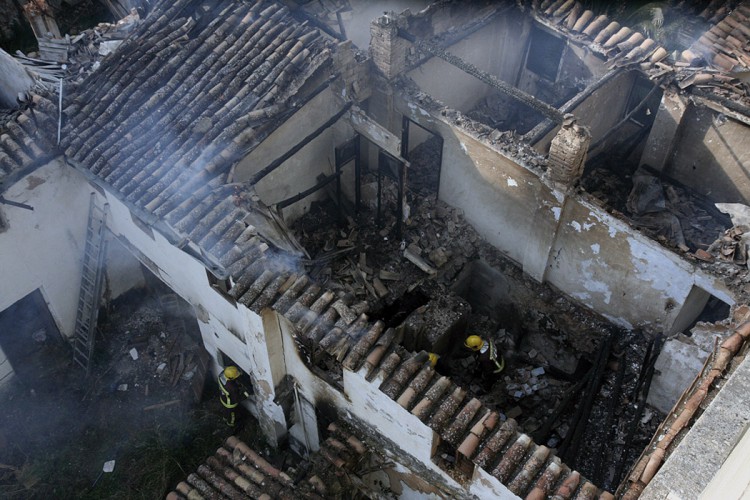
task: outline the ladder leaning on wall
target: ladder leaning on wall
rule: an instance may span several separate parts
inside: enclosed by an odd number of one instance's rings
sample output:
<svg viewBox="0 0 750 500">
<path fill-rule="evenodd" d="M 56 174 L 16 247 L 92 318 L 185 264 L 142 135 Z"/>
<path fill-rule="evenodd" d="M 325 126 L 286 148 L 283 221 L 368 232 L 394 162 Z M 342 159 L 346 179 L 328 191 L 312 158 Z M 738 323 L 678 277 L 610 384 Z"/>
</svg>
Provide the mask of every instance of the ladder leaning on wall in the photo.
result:
<svg viewBox="0 0 750 500">
<path fill-rule="evenodd" d="M 105 203 L 102 209 L 97 205 L 95 193 L 91 193 L 85 244 L 77 313 L 73 343 L 73 357 L 75 362 L 85 369 L 88 376 L 90 369 L 90 360 L 93 353 L 95 336 L 104 275 L 104 261 L 107 250 L 107 242 L 105 237 L 106 221 L 109 205 Z"/>
</svg>

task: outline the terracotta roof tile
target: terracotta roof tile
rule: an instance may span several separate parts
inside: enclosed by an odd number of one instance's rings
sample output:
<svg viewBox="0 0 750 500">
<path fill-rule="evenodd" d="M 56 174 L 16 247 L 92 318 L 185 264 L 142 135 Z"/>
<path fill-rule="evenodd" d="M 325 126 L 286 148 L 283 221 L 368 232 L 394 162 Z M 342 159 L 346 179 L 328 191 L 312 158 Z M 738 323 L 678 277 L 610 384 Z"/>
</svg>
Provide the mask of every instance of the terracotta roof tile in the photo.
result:
<svg viewBox="0 0 750 500">
<path fill-rule="evenodd" d="M 412 405 L 416 400 L 417 396 L 423 392 L 436 373 L 434 370 L 429 364 L 423 366 L 409 385 L 405 388 L 397 399 L 397 403 L 409 411 Z"/>
<path fill-rule="evenodd" d="M 251 498 L 258 499 L 318 499 L 322 498 L 315 492 L 316 485 L 312 478 L 296 483 L 285 473 L 272 465 L 263 457 L 234 436 L 226 440 L 225 445 L 219 448 L 213 456 L 207 458 L 204 463 L 198 466 L 196 472 L 188 475 L 186 482 L 180 482 L 170 494 L 169 498 L 181 499 L 209 498 L 224 499 L 222 498 L 241 499 Z"/>
<path fill-rule="evenodd" d="M 56 132 L 57 126 L 56 119 L 50 118 L 57 115 L 56 106 L 46 99 L 39 96 L 33 96 L 30 108 L 18 113 L 15 117 L 6 122 L 4 126 L 0 125 L 0 193 L 5 185 L 9 185 L 36 167 L 40 166 L 57 154 L 56 148 L 48 138 L 53 136 Z"/>
</svg>

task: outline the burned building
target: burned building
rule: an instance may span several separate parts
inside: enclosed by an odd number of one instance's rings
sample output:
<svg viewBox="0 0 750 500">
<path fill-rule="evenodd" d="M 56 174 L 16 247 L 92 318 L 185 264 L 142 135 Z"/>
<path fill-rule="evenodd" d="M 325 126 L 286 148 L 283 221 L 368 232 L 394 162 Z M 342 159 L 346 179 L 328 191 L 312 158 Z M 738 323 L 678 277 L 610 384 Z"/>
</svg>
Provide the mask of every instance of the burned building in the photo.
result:
<svg viewBox="0 0 750 500">
<path fill-rule="evenodd" d="M 58 88 L 26 93 L 0 134 L 0 260 L 5 271 L 0 304 L 0 323 L 28 303 L 71 344 L 78 370 L 90 371 L 98 306 L 155 277 L 193 309 L 202 342 L 202 372 L 235 364 L 250 376 L 255 393 L 247 404 L 270 442 L 320 456 L 347 471 L 363 494 L 448 498 L 689 498 L 723 496 L 745 448 L 747 415 L 745 339 L 750 333 L 747 303 L 747 149 L 750 119 L 746 78 L 750 7 L 744 2 L 683 2 L 653 7 L 659 30 L 585 8 L 581 2 L 410 2 L 412 10 L 382 12 L 355 0 L 308 2 L 179 0 L 134 13 L 95 62 L 85 34 L 65 42 L 71 70 Z M 234 439 L 171 494 L 178 498 L 214 491 L 260 495 L 230 460 L 233 451 L 256 457 Z M 496 341 L 508 364 L 491 388 L 482 387 L 461 350 L 472 332 Z M 5 382 L 22 370 L 10 345 L 16 337 L 32 338 L 37 326 L 0 331 L 0 376 Z M 632 436 L 653 418 L 654 439 L 631 456 Z M 267 477 L 283 478 L 275 493 L 295 485 L 257 457 L 251 460 Z M 27 92 L 26 77 L 9 83 Z M 325 495 L 325 486 L 313 480 L 310 487 Z M 428 353 L 444 359 L 436 367 Z"/>
</svg>

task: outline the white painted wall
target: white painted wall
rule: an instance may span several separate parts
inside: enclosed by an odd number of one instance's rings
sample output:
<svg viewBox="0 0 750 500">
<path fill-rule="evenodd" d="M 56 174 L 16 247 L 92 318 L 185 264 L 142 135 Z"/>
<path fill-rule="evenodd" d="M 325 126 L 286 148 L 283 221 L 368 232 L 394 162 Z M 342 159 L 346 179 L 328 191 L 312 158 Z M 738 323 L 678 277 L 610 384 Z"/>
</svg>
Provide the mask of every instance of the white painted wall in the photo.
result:
<svg viewBox="0 0 750 500">
<path fill-rule="evenodd" d="M 109 234 L 107 234 L 108 242 L 107 253 L 105 263 L 107 292 L 111 301 L 126 292 L 134 288 L 144 287 L 146 283 L 139 261 L 120 243 L 118 239 Z"/>
<path fill-rule="evenodd" d="M 455 126 L 414 105 L 398 101 L 397 106 L 414 120 L 441 134 L 444 140 L 440 198 L 449 204 L 463 210 L 467 219 L 487 241 L 521 265 L 525 272 L 540 281 L 547 281 L 568 295 L 619 325 L 657 331 L 669 329 L 694 284 L 730 305 L 735 299 L 722 283 L 609 214 L 602 208 L 575 196 L 568 197 L 549 188 L 537 175 L 495 149 L 476 140 Z"/>
<path fill-rule="evenodd" d="M 0 312 L 35 290 L 41 288 L 51 314 L 62 335 L 70 337 L 74 330 L 89 200 L 89 193 L 93 191 L 82 176 L 72 169 L 65 166 L 58 160 L 53 160 L 8 188 L 4 195 L 9 200 L 27 204 L 34 207 L 33 211 L 10 206 L 2 208 L 10 227 L 0 234 L 0 266 L 3 271 L 3 278 L 0 284 Z"/>
<path fill-rule="evenodd" d="M 512 15 L 501 15 L 488 25 L 448 48 L 448 52 L 512 85 L 515 84 L 524 57 L 529 31 L 529 22 L 524 22 L 522 16 Z M 484 97 L 497 91 L 492 87 L 437 57 L 433 57 L 407 74 L 411 78 L 425 91 L 450 107 L 465 112 L 469 111 Z"/>
</svg>

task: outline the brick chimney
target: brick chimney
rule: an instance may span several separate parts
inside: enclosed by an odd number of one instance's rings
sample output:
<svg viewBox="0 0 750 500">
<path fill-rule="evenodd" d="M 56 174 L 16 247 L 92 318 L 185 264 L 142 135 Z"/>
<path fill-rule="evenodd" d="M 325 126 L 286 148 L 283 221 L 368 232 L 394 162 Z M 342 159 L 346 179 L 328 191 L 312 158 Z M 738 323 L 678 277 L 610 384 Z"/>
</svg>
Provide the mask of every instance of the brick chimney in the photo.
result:
<svg viewBox="0 0 750 500">
<path fill-rule="evenodd" d="M 572 187 L 582 175 L 591 138 L 589 130 L 585 127 L 578 125 L 575 117 L 571 114 L 567 114 L 559 131 L 553 139 L 550 147 L 547 177 L 554 182 L 565 187 Z"/>
<path fill-rule="evenodd" d="M 371 23 L 370 29 L 371 33 L 370 52 L 373 62 L 376 67 L 386 78 L 390 80 L 394 78 L 406 68 L 406 58 L 410 43 L 408 41 L 398 36 L 399 21 L 392 12 L 379 17 Z"/>
</svg>

